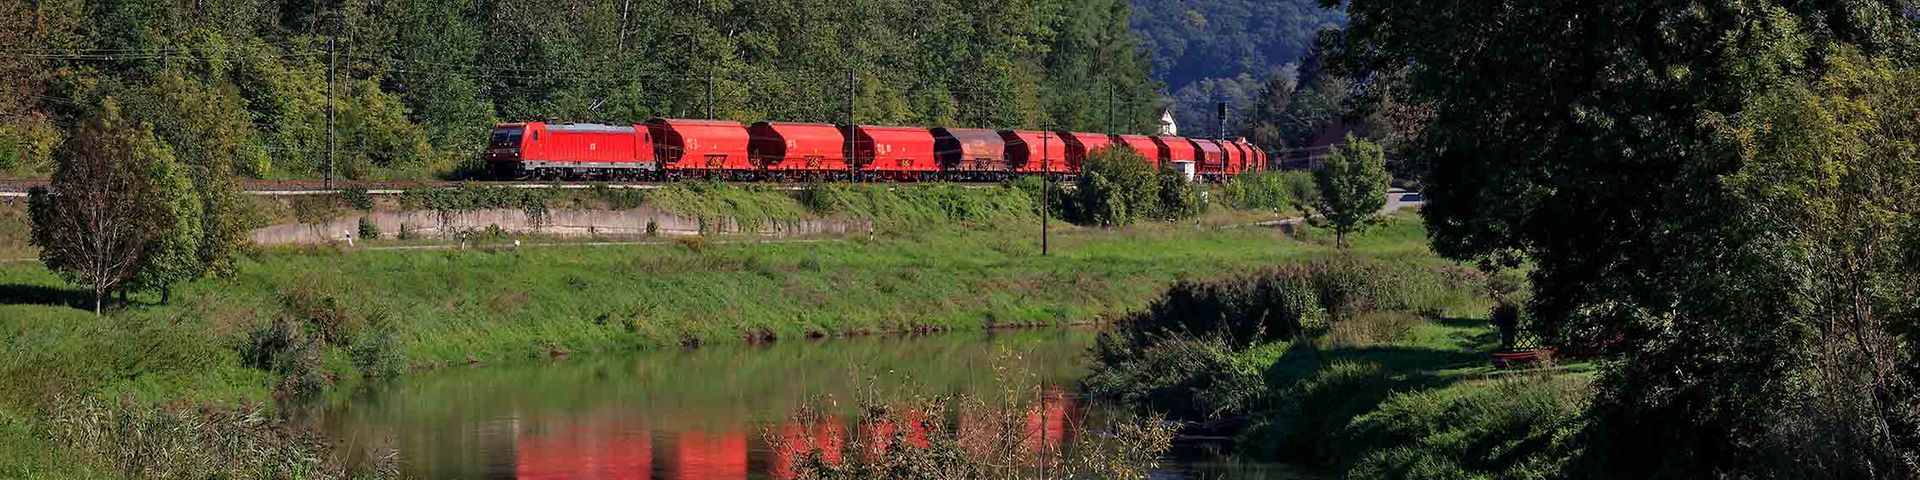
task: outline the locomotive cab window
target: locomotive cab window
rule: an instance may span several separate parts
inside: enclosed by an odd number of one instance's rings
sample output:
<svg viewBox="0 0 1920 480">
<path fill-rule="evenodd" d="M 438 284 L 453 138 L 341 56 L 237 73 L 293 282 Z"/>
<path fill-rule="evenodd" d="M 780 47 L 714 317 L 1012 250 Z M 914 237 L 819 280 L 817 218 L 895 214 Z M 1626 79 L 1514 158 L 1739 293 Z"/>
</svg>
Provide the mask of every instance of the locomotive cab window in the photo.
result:
<svg viewBox="0 0 1920 480">
<path fill-rule="evenodd" d="M 500 129 L 494 131 L 490 142 L 494 148 L 510 148 L 518 146 L 521 142 L 522 136 L 521 130 L 517 129 Z"/>
</svg>

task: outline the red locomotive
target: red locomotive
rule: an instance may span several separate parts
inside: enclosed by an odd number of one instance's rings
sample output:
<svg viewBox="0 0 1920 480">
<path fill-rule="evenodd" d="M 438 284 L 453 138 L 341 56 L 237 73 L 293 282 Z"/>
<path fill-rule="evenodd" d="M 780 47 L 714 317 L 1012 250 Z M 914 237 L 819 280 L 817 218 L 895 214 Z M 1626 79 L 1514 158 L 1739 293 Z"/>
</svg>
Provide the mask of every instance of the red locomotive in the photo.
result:
<svg viewBox="0 0 1920 480">
<path fill-rule="evenodd" d="M 747 126 L 731 121 L 658 118 L 639 125 L 508 123 L 496 125 L 482 157 L 491 173 L 502 178 L 636 180 L 702 178 L 745 180 L 774 179 L 996 181 L 1019 175 L 1071 176 L 1077 174 L 1092 153 L 1103 148 L 1132 148 L 1156 168 L 1172 168 L 1187 163 L 1201 179 L 1221 182 L 1232 176 L 1266 169 L 1266 152 L 1245 141 L 1047 131 L 898 127 L 812 123 L 762 122 Z"/>
</svg>

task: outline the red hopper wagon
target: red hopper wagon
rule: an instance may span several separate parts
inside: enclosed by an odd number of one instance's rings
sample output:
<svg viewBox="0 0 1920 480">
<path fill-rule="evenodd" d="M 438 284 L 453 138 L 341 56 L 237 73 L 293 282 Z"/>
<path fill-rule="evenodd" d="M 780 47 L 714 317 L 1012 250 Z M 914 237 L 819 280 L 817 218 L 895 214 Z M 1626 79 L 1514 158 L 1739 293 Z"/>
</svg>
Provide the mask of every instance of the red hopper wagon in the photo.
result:
<svg viewBox="0 0 1920 480">
<path fill-rule="evenodd" d="M 1082 170 L 1087 159 L 1093 152 L 1113 146 L 1110 136 L 1102 134 L 1096 134 L 1069 132 L 1060 132 L 1059 136 L 1066 141 L 1066 150 L 1067 168 L 1072 172 L 1078 173 Z"/>
<path fill-rule="evenodd" d="M 1006 143 L 1006 153 L 1008 162 L 1013 172 L 1019 174 L 1046 173 L 1052 175 L 1065 174 L 1075 172 L 1068 167 L 1066 141 L 1058 135 L 1051 132 L 1020 130 L 1003 130 L 998 133 Z"/>
<path fill-rule="evenodd" d="M 1210 180 L 1220 180 L 1225 174 L 1227 160 L 1222 146 L 1217 141 L 1206 139 L 1187 139 L 1195 147 L 1196 174 Z"/>
<path fill-rule="evenodd" d="M 659 162 L 670 176 L 692 175 L 731 176 L 754 170 L 748 156 L 749 134 L 741 124 L 730 121 L 667 119 L 650 119 L 646 125 L 652 134 Z"/>
<path fill-rule="evenodd" d="M 1197 169 L 1197 148 L 1195 143 L 1183 137 L 1157 137 L 1152 137 L 1159 147 L 1162 162 L 1168 164 L 1179 162 L 1187 162 L 1196 163 Z"/>
<path fill-rule="evenodd" d="M 1111 136 L 1115 145 L 1123 145 L 1129 147 L 1147 159 L 1149 164 L 1157 169 L 1166 162 L 1166 154 L 1161 146 L 1152 137 L 1137 135 L 1115 135 Z"/>
<path fill-rule="evenodd" d="M 913 179 L 938 175 L 941 171 L 941 165 L 935 155 L 935 138 L 928 129 L 913 127 L 856 126 L 852 127 L 840 127 L 842 132 L 851 132 L 853 152 L 850 156 L 855 170 L 862 178 Z"/>
<path fill-rule="evenodd" d="M 760 122 L 747 129 L 751 138 L 748 151 L 749 156 L 761 172 L 774 176 L 790 177 L 795 176 L 836 178 L 849 173 L 846 151 L 846 141 L 839 128 L 831 124 L 811 123 Z"/>
<path fill-rule="evenodd" d="M 935 153 L 942 170 L 960 179 L 977 180 L 996 180 L 1005 177 L 1009 172 L 1005 155 L 1006 143 L 996 131 L 985 129 L 936 128 L 931 130 L 935 140 Z"/>
</svg>

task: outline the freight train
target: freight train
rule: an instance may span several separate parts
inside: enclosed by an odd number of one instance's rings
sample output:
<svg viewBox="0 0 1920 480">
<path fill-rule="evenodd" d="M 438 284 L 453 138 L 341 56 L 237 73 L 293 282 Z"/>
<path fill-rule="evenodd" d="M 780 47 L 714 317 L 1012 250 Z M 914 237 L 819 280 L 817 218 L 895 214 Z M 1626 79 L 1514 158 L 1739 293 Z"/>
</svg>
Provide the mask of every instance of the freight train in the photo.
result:
<svg viewBox="0 0 1920 480">
<path fill-rule="evenodd" d="M 1207 181 L 1222 181 L 1235 175 L 1267 169 L 1267 152 L 1243 140 L 1217 140 L 1196 138 L 1018 130 L 900 127 L 811 123 L 761 122 L 750 125 L 729 121 L 660 118 L 638 125 L 569 124 L 532 122 L 496 124 L 482 157 L 491 173 L 500 178 L 523 179 L 668 180 L 687 178 L 708 178 L 734 180 L 995 181 L 1021 175 L 1075 176 L 1091 153 L 1104 148 L 1129 148 L 1146 158 L 1156 168 L 1179 168 Z"/>
</svg>

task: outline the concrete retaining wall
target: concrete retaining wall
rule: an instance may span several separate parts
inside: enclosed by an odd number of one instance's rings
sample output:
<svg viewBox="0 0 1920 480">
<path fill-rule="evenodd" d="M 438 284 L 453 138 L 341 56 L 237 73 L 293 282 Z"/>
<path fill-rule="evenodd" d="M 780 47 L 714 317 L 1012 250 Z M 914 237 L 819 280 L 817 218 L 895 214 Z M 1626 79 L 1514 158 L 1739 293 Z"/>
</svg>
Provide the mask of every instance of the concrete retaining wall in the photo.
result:
<svg viewBox="0 0 1920 480">
<path fill-rule="evenodd" d="M 752 232 L 744 231 L 739 223 L 731 218 L 705 226 L 700 219 L 641 207 L 633 210 L 552 210 L 540 221 L 530 218 L 525 211 L 516 209 L 497 209 L 450 213 L 445 216 L 436 211 L 378 212 L 363 215 L 376 223 L 384 238 L 391 238 L 399 233 L 404 225 L 425 238 L 458 236 L 463 233 L 483 232 L 493 226 L 510 233 L 551 235 L 560 237 L 623 236 L 644 236 L 648 222 L 655 222 L 659 235 L 696 235 L 705 231 L 713 234 L 730 235 L 746 234 L 775 237 L 867 233 L 871 227 L 870 222 L 832 219 L 812 219 L 765 223 Z M 359 214 L 317 225 L 297 224 L 279 224 L 253 230 L 249 236 L 255 244 L 264 246 L 321 243 L 342 241 L 345 235 L 357 235 Z"/>
</svg>

